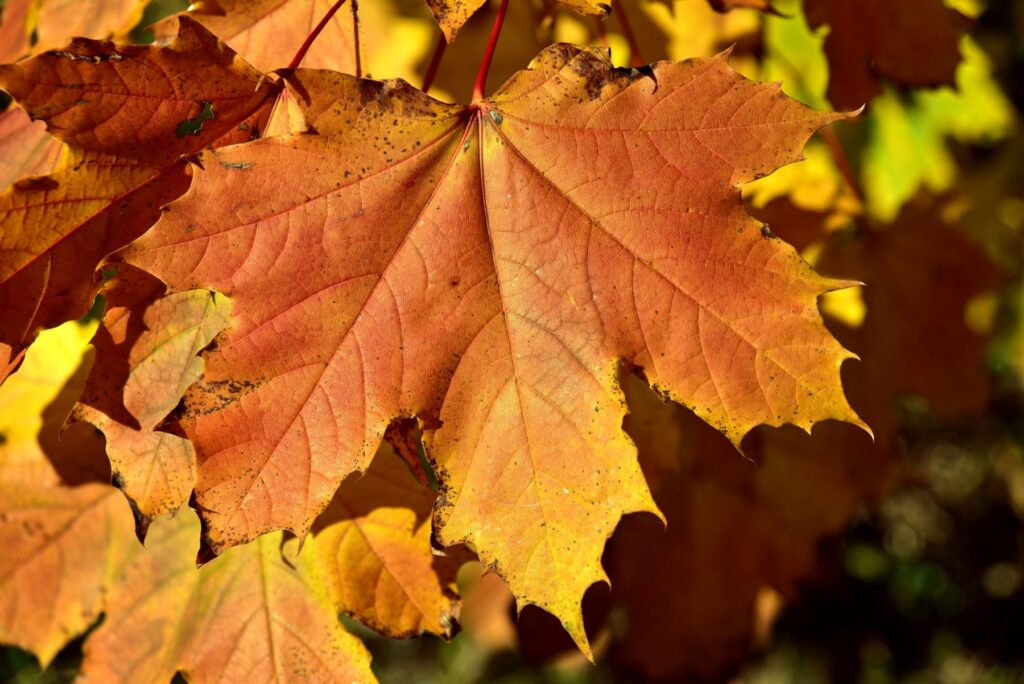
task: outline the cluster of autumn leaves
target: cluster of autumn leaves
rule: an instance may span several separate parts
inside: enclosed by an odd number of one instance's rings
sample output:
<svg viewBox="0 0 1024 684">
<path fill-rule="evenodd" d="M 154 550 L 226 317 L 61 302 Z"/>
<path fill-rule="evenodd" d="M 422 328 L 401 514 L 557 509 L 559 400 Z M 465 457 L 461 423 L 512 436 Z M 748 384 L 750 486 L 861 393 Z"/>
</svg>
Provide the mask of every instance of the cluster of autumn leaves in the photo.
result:
<svg viewBox="0 0 1024 684">
<path fill-rule="evenodd" d="M 335 618 L 342 612 L 386 636 L 451 635 L 461 610 L 455 574 L 473 554 L 512 591 L 480 581 L 464 596 L 467 630 L 475 612 L 536 604 L 556 617 L 586 656 L 594 644 L 648 677 L 715 676 L 742 659 L 759 632 L 757 607 L 795 595 L 798 582 L 815 573 L 817 540 L 840 531 L 858 504 L 898 478 L 900 398 L 921 395 L 940 419 L 968 416 L 985 408 L 991 387 L 979 369 L 985 341 L 959 313 L 1001 282 L 985 254 L 948 222 L 952 200 L 918 197 L 896 217 L 879 218 L 847 168 L 834 133 L 812 143 L 810 161 L 745 186 L 800 158 L 814 131 L 847 115 L 818 111 L 734 71 L 722 45 L 736 41 L 735 68 L 799 73 L 791 92 L 821 109 L 851 110 L 897 89 L 955 82 L 968 19 L 937 0 L 775 2 L 675 3 L 676 18 L 657 2 L 617 3 L 608 20 L 582 18 L 554 5 L 513 0 L 491 76 L 511 78 L 471 107 L 445 104 L 402 82 L 358 78 L 402 76 L 417 86 L 437 39 L 432 24 L 381 1 L 336 14 L 296 69 L 285 68 L 333 1 L 204 1 L 151 27 L 156 44 L 132 45 L 71 36 L 123 36 L 141 21 L 147 2 L 8 0 L 2 14 L 0 86 L 15 99 L 0 124 L 0 378 L 0 583 L 0 641 L 34 652 L 43 664 L 105 614 L 84 644 L 83 677 L 96 681 L 263 680 L 371 681 L 368 652 Z M 427 1 L 449 45 L 431 92 L 466 96 L 493 17 L 477 3 Z M 816 84 L 813 57 L 782 46 L 759 61 L 741 38 L 793 30 L 829 25 L 817 44 L 827 77 Z M 630 625 L 626 632 L 580 609 L 589 586 L 609 578 Z M 634 57 L 701 57 L 637 70 L 612 66 L 602 41 Z M 568 9 L 602 17 L 610 6 L 581 0 Z M 100 293 L 104 307 L 78 323 Z M 419 53 L 396 38 L 410 31 Z M 907 306 L 925 296 L 942 307 Z"/>
</svg>

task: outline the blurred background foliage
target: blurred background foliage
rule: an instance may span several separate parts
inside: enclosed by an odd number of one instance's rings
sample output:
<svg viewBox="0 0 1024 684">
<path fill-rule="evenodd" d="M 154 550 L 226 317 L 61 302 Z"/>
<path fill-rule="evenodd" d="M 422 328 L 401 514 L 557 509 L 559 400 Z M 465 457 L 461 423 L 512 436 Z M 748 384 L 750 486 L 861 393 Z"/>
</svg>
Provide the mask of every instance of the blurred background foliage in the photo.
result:
<svg viewBox="0 0 1024 684">
<path fill-rule="evenodd" d="M 743 188 L 748 209 L 825 273 L 865 283 L 821 298 L 821 308 L 833 332 L 862 358 L 842 369 L 851 401 L 875 432 L 875 442 L 848 426 L 825 423 L 808 436 L 791 429 L 758 429 L 746 439 L 744 460 L 716 433 L 679 407 L 663 404 L 637 378 L 623 378 L 633 413 L 626 422 L 657 500 L 669 519 L 668 529 L 641 515 L 623 521 L 604 556 L 614 587 L 594 586 L 583 603 L 598 663 L 585 662 L 552 618 L 529 606 L 518 617 L 503 583 L 471 563 L 461 570 L 462 629 L 449 643 L 432 636 L 403 641 L 385 639 L 349 620 L 345 624 L 365 639 L 381 682 L 550 683 L 675 681 L 806 682 L 1024 682 L 1024 252 L 1024 134 L 1024 0 L 947 0 L 973 22 L 958 44 L 961 57 L 953 84 L 923 89 L 880 78 L 877 92 L 860 115 L 812 139 L 805 161 Z M 514 0 L 490 77 L 497 84 L 553 40 L 608 46 L 619 65 L 714 54 L 731 47 L 733 66 L 752 79 L 780 81 L 785 92 L 819 109 L 831 109 L 835 66 L 826 45 L 837 27 L 810 25 L 803 11 L 816 0 L 775 0 L 776 15 L 743 8 L 717 13 L 703 0 L 623 0 L 603 24 L 536 0 Z M 422 1 L 362 0 L 366 75 L 421 82 L 440 35 Z M 430 93 L 440 99 L 466 99 L 496 9 L 492 3 L 471 19 L 444 57 Z M 70 682 L 82 653 L 78 638 L 42 673 L 32 657 L 11 647 L 0 652 L 0 681 Z M 63 384 L 86 352 L 88 322 L 43 335 L 36 351 Z M 129 34 L 138 43 L 155 39 L 150 24 L 187 6 L 182 0 L 152 0 Z M 25 426 L 25 404 L 0 406 L 2 427 Z M 38 421 L 54 398 L 52 389 L 38 389 Z"/>
</svg>

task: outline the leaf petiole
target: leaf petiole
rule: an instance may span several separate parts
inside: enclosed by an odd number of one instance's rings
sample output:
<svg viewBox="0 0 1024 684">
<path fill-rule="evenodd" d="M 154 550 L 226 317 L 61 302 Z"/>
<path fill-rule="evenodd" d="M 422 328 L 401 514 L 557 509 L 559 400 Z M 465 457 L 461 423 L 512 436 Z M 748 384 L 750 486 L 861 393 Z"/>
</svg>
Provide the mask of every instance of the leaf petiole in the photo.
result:
<svg viewBox="0 0 1024 684">
<path fill-rule="evenodd" d="M 288 70 L 297 68 L 316 39 L 346 0 L 337 0 L 333 6 L 327 11 L 316 27 L 312 30 L 298 50 L 288 66 Z"/>
<path fill-rule="evenodd" d="M 475 84 L 472 96 L 472 104 L 475 104 L 484 98 L 484 92 L 487 76 L 505 17 L 509 0 L 501 0 L 501 4 L 499 8 L 488 44 L 482 60 Z"/>
<path fill-rule="evenodd" d="M 624 6 L 619 0 L 611 0 L 612 4 L 613 10 L 619 21 L 623 36 L 626 38 L 630 51 L 631 66 L 636 67 L 643 66 L 645 62 L 642 56 L 637 38 L 633 30 Z"/>
</svg>

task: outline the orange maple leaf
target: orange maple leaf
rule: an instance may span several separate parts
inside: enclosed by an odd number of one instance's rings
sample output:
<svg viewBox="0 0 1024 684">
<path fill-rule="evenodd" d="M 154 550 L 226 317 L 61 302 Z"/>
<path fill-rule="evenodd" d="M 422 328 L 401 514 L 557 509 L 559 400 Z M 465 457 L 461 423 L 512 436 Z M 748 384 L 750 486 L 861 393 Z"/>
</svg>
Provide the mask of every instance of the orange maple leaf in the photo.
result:
<svg viewBox="0 0 1024 684">
<path fill-rule="evenodd" d="M 795 423 L 805 428 L 827 417 L 859 422 L 842 395 L 838 367 L 850 356 L 822 326 L 815 297 L 846 283 L 819 278 L 794 252 L 744 214 L 737 185 L 799 158 L 802 145 L 815 129 L 843 115 L 815 112 L 784 96 L 777 86 L 748 83 L 719 58 L 655 65 L 648 70 L 614 69 L 603 52 L 556 44 L 490 98 L 469 107 L 442 104 L 400 82 L 373 82 L 328 72 L 298 70 L 286 78 L 306 117 L 309 132 L 203 153 L 193 188 L 125 256 L 177 289 L 211 288 L 234 300 L 233 323 L 207 361 L 205 378 L 187 393 L 182 425 L 196 446 L 200 464 L 196 492 L 208 545 L 215 553 L 279 527 L 304 534 L 347 474 L 366 468 L 392 419 L 420 417 L 443 490 L 434 523 L 444 544 L 469 543 L 508 580 L 520 603 L 536 603 L 558 616 L 586 652 L 578 601 L 590 583 L 602 580 L 601 548 L 623 513 L 656 510 L 621 423 L 625 408 L 615 377 L 621 362 L 643 367 L 649 380 L 737 442 L 756 424 Z"/>
</svg>

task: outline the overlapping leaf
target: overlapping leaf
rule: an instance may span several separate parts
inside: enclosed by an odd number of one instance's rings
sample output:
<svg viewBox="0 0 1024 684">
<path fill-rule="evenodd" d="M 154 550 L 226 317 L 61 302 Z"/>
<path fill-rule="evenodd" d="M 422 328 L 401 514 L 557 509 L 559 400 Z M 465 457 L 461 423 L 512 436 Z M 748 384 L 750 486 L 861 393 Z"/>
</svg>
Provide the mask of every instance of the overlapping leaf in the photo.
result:
<svg viewBox="0 0 1024 684">
<path fill-rule="evenodd" d="M 0 307 L 4 312 L 0 341 L 18 351 L 39 329 L 79 317 L 88 309 L 99 282 L 92 277 L 97 264 L 107 255 L 139 236 L 158 218 L 160 206 L 181 194 L 188 185 L 187 167 L 179 158 L 215 142 L 228 143 L 250 139 L 262 127 L 277 90 L 197 24 L 183 19 L 181 35 L 174 44 L 166 48 L 121 46 L 88 40 L 74 41 L 66 50 L 48 53 L 14 65 L 0 66 L 0 85 L 11 93 L 31 116 L 45 120 L 50 132 L 74 148 L 73 157 L 53 176 L 27 182 L 0 197 Z"/>
<path fill-rule="evenodd" d="M 27 354 L 18 372 L 0 387 L 0 468 L 8 485 L 18 482 L 27 486 L 55 484 L 65 479 L 57 469 L 61 465 L 49 459 L 59 447 L 58 439 L 68 415 L 84 385 L 92 359 L 82 357 L 96 324 L 85 326 L 72 322 L 46 332 L 43 339 Z M 80 460 L 86 460 L 80 452 L 74 456 Z"/>
<path fill-rule="evenodd" d="M 431 512 L 435 497 L 430 488 L 419 483 L 386 441 L 366 473 L 347 479 L 326 510 L 317 521 L 313 546 L 323 568 L 335 608 L 348 614 L 379 632 L 393 637 L 407 637 L 426 632 L 451 637 L 458 614 L 456 598 L 452 587 L 464 554 L 436 555 L 431 550 Z"/>
<path fill-rule="evenodd" d="M 157 428 L 178 403 L 184 391 L 202 375 L 203 361 L 195 356 L 229 323 L 230 301 L 209 291 L 200 290 L 173 294 L 154 302 L 145 309 L 142 322 L 145 328 L 136 339 L 128 340 L 126 377 L 118 378 L 109 367 L 94 385 L 122 381 L 125 408 L 131 415 L 131 422 L 116 419 L 121 412 L 115 408 L 113 417 L 88 405 L 80 406 L 79 417 L 92 423 L 107 436 L 107 450 L 116 484 L 123 489 L 134 507 L 140 538 L 154 517 L 178 510 L 188 499 L 195 484 L 196 472 L 195 450 L 187 439 Z"/>
<path fill-rule="evenodd" d="M 991 381 L 984 364 L 986 336 L 970 329 L 964 320 L 969 301 L 1000 286 L 1003 276 L 982 250 L 942 218 L 944 202 L 925 199 L 905 209 L 896 222 L 883 228 L 833 234 L 825 243 L 817 263 L 823 272 L 858 279 L 866 283 L 863 296 L 867 312 L 861 326 L 834 325 L 838 335 L 864 358 L 862 367 L 848 378 L 847 385 L 857 407 L 886 444 L 897 437 L 901 414 L 922 399 L 929 414 L 947 420 L 977 417 L 987 408 L 991 395 Z"/>
<path fill-rule="evenodd" d="M 202 0 L 191 5 L 185 16 L 201 24 L 228 44 L 256 68 L 262 71 L 270 71 L 287 66 L 306 38 L 334 4 L 333 0 Z M 356 63 L 355 23 L 350 12 L 342 11 L 334 15 L 303 60 L 303 65 L 309 68 L 330 69 L 354 74 Z M 158 27 L 158 33 L 176 34 L 178 18 L 173 16 Z"/>
<path fill-rule="evenodd" d="M 882 493 L 895 476 L 894 462 L 873 445 L 868 435 L 848 425 L 828 422 L 816 427 L 811 436 L 789 428 L 756 430 L 746 441 L 747 452 L 757 463 L 736 459 L 729 444 L 680 406 L 662 403 L 633 377 L 626 384 L 631 411 L 624 425 L 637 444 L 641 461 L 656 499 L 668 519 L 667 529 L 656 522 L 638 517 L 624 520 L 609 547 L 609 571 L 612 581 L 611 601 L 623 610 L 630 629 L 613 645 L 612 657 L 629 671 L 641 672 L 651 681 L 718 681 L 730 677 L 755 648 L 758 600 L 767 591 L 788 602 L 798 594 L 799 583 L 814 577 L 819 571 L 818 543 L 842 530 L 859 503 Z"/>
<path fill-rule="evenodd" d="M 105 621 L 86 641 L 81 677 L 84 682 L 167 682 L 180 670 L 193 682 L 373 682 L 368 655 L 358 640 L 343 629 L 318 584 L 310 553 L 294 556 L 294 541 L 290 550 L 282 548 L 281 534 L 266 535 L 254 543 L 233 550 L 197 571 L 194 564 L 199 525 L 194 515 L 185 511 L 173 519 L 156 522 L 144 550 L 122 569 L 116 593 L 109 599 Z M 293 556 L 287 562 L 281 553 Z"/>
<path fill-rule="evenodd" d="M 0 642 L 14 644 L 35 653 L 44 667 L 71 637 L 86 630 L 99 615 L 117 567 L 131 551 L 131 518 L 123 499 L 108 485 L 94 483 L 72 488 L 62 486 L 53 449 L 76 394 L 84 382 L 84 374 L 76 373 L 93 328 L 70 323 L 46 333 L 30 351 L 19 371 L 0 388 L 0 538 L 5 553 L 0 554 Z M 81 461 L 88 460 L 85 449 L 73 449 L 67 454 Z"/>
<path fill-rule="evenodd" d="M 433 47 L 434 36 L 429 15 L 421 0 L 379 0 L 361 4 L 352 1 L 331 18 L 303 58 L 302 65 L 308 68 L 328 69 L 367 76 L 414 79 L 416 61 Z M 184 15 L 200 23 L 228 44 L 257 69 L 267 72 L 286 67 L 333 4 L 333 0 L 206 0 L 192 4 Z M 156 30 L 159 41 L 177 34 L 178 16 L 159 23 Z"/>
<path fill-rule="evenodd" d="M 413 415 L 441 429 L 426 435 L 443 484 L 437 532 L 444 543 L 470 542 L 510 583 L 521 603 L 536 603 L 556 614 L 585 647 L 578 601 L 590 583 L 601 580 L 600 549 L 623 512 L 654 509 L 630 442 L 621 431 L 622 399 L 615 377 L 620 360 L 644 366 L 648 378 L 736 441 L 758 423 L 810 425 L 827 417 L 857 421 L 842 395 L 837 369 L 849 355 L 825 332 L 815 307 L 817 294 L 841 284 L 819 278 L 789 249 L 744 214 L 735 185 L 796 159 L 808 135 L 837 116 L 813 112 L 783 96 L 776 87 L 745 82 L 720 59 L 656 64 L 649 73 L 613 69 L 602 52 L 554 45 L 488 100 L 473 108 L 440 104 L 398 82 L 376 83 L 324 72 L 298 71 L 288 80 L 313 132 L 205 153 L 197 183 L 127 255 L 177 290 L 203 287 L 226 293 L 235 303 L 233 327 L 208 359 L 205 379 L 187 394 L 182 423 L 201 461 L 196 491 L 210 547 L 217 552 L 281 526 L 303 533 L 346 475 L 366 468 L 392 418 Z"/>
<path fill-rule="evenodd" d="M 199 525 L 191 512 L 158 521 L 145 549 L 134 538 L 131 513 L 117 489 L 96 480 L 72 488 L 45 473 L 57 456 L 83 460 L 87 454 L 80 449 L 57 455 L 52 448 L 75 395 L 81 391 L 84 373 L 68 378 L 81 359 L 94 327 L 70 323 L 39 336 L 19 370 L 0 390 L 0 424 L 10 439 L 0 444 L 0 540 L 5 548 L 0 563 L 0 642 L 31 650 L 45 667 L 61 647 L 87 630 L 104 613 L 103 626 L 87 638 L 83 675 L 88 681 L 165 684 L 181 669 L 193 680 L 374 682 L 366 650 L 337 623 L 314 553 L 296 556 L 296 542 L 283 545 L 281 535 L 268 535 L 255 544 L 233 550 L 198 571 L 194 568 Z M 42 414 L 18 433 L 6 421 L 16 400 L 23 419 Z M 35 472 L 28 478 L 26 468 L 35 462 Z M 32 451 L 31 433 L 40 441 Z"/>
<path fill-rule="evenodd" d="M 900 2 L 885 0 L 805 0 L 806 15 L 811 27 L 827 25 L 831 28 L 824 44 L 830 67 L 829 99 L 838 110 L 851 110 L 860 107 L 881 92 L 881 79 L 907 87 L 923 87 L 953 84 L 960 57 L 959 42 L 961 35 L 970 25 L 970 21 L 941 0 L 904 0 Z"/>
</svg>

